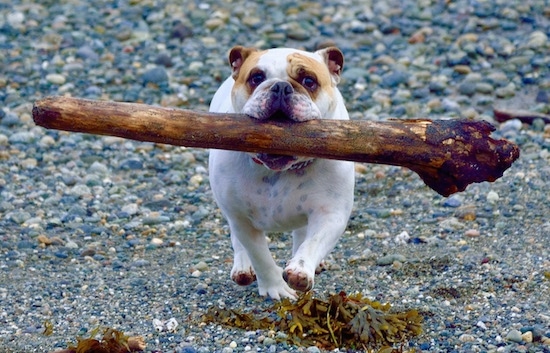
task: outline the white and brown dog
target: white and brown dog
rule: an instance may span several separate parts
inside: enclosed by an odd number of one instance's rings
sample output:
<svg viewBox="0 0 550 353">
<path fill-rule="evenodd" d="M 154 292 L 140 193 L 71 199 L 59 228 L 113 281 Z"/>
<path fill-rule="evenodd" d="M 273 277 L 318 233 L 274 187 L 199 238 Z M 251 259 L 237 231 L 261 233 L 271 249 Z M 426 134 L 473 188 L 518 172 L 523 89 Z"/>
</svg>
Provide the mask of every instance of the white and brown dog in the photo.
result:
<svg viewBox="0 0 550 353">
<path fill-rule="evenodd" d="M 332 250 L 345 229 L 353 206 L 354 182 L 354 166 L 351 162 L 259 153 L 255 154 L 222 150 L 211 150 L 209 159 L 210 183 L 215 199 L 229 224 L 234 255 L 231 277 L 238 285 L 248 285 L 257 279 L 260 295 L 267 295 L 274 299 L 285 297 L 296 298 L 295 290 L 306 291 L 313 287 L 315 271 L 327 254 Z M 342 96 L 336 86 L 339 81 L 344 59 L 340 50 L 333 47 L 312 52 L 283 48 L 262 51 L 238 46 L 231 50 L 229 56 L 232 74 L 217 91 L 211 103 L 210 112 L 243 113 L 257 119 L 284 118 L 299 122 L 315 119 L 349 119 Z M 284 270 L 276 264 L 268 248 L 265 232 L 292 231 L 293 238 L 292 257 Z"/>
</svg>

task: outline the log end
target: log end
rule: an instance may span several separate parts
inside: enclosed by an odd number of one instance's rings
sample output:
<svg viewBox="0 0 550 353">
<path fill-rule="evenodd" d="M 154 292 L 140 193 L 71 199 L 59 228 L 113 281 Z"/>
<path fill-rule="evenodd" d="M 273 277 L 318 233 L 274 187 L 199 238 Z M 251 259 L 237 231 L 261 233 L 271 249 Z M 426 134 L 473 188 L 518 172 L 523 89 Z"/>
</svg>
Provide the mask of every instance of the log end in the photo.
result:
<svg viewBox="0 0 550 353">
<path fill-rule="evenodd" d="M 494 139 L 489 135 L 496 129 L 486 121 L 473 121 L 465 120 L 445 121 L 433 121 L 428 128 L 429 143 L 436 148 L 447 148 L 447 157 L 438 168 L 431 166 L 409 166 L 409 168 L 417 173 L 428 186 L 443 196 L 448 196 L 454 193 L 464 191 L 469 184 L 487 181 L 492 182 L 500 178 L 519 156 L 520 152 L 518 146 L 504 139 Z"/>
</svg>

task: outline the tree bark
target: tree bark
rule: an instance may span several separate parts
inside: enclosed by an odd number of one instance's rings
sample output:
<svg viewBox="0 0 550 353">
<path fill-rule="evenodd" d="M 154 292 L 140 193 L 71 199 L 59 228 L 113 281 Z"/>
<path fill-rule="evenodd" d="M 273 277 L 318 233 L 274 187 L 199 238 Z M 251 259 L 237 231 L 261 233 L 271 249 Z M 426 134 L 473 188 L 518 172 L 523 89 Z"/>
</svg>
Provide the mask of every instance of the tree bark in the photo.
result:
<svg viewBox="0 0 550 353">
<path fill-rule="evenodd" d="M 500 122 L 504 122 L 509 120 L 516 119 L 520 120 L 522 123 L 531 124 L 537 119 L 541 119 L 545 124 L 550 124 L 550 115 L 542 113 L 534 112 L 526 110 L 506 109 L 496 109 L 496 108 L 492 110 L 496 121 Z"/>
<path fill-rule="evenodd" d="M 411 169 L 419 175 L 427 185 L 443 196 L 462 191 L 471 183 L 496 180 L 519 156 L 518 146 L 505 140 L 495 140 L 489 136 L 495 127 L 484 121 L 458 120 L 392 120 L 383 122 L 336 120 L 315 120 L 299 123 L 275 120 L 260 121 L 241 114 L 227 114 L 200 112 L 139 104 L 89 100 L 64 97 L 48 97 L 34 103 L 33 116 L 35 123 L 46 128 L 85 133 L 116 136 L 136 140 L 190 147 L 208 148 L 302 156 L 401 166 Z"/>
</svg>

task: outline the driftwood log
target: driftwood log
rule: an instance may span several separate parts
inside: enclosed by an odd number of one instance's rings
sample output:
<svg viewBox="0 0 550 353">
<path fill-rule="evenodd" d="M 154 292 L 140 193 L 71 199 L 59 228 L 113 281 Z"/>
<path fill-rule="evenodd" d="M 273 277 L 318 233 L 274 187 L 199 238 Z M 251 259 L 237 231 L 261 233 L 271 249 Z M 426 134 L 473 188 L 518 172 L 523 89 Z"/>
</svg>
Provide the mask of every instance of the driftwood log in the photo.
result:
<svg viewBox="0 0 550 353">
<path fill-rule="evenodd" d="M 546 124 L 550 124 L 550 114 L 539 113 L 526 110 L 516 110 L 498 109 L 494 108 L 493 112 L 495 120 L 499 122 L 503 122 L 514 119 L 518 119 L 523 123 L 529 124 L 533 124 L 534 120 L 540 119 Z"/>
<path fill-rule="evenodd" d="M 489 136 L 495 128 L 487 122 L 466 120 L 394 120 L 383 122 L 328 120 L 315 120 L 298 123 L 286 121 L 258 121 L 245 115 L 209 113 L 139 104 L 89 100 L 64 97 L 49 97 L 37 101 L 33 108 L 33 117 L 36 124 L 45 128 L 102 135 L 110 135 L 136 140 L 190 147 L 210 148 L 289 155 L 295 155 L 402 166 L 410 169 L 418 174 L 427 185 L 443 196 L 462 191 L 471 183 L 496 180 L 519 157 L 519 148 L 506 140 L 495 140 Z"/>
</svg>

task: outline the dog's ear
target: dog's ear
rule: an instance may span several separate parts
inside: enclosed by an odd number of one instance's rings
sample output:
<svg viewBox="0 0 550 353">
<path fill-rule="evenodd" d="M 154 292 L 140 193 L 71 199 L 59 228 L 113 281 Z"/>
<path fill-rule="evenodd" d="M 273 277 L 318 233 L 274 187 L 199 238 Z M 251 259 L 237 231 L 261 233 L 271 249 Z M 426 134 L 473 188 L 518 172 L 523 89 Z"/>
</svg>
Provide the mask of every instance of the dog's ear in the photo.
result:
<svg viewBox="0 0 550 353">
<path fill-rule="evenodd" d="M 249 55 L 258 49 L 239 46 L 235 46 L 230 50 L 229 57 L 229 62 L 231 66 L 232 70 L 232 75 L 235 80 L 239 73 L 240 68 L 241 68 L 243 63 Z"/>
<path fill-rule="evenodd" d="M 331 75 L 337 84 L 340 80 L 340 76 L 342 72 L 344 63 L 344 57 L 342 52 L 336 47 L 328 47 L 317 51 L 317 53 L 323 57 Z"/>
</svg>

